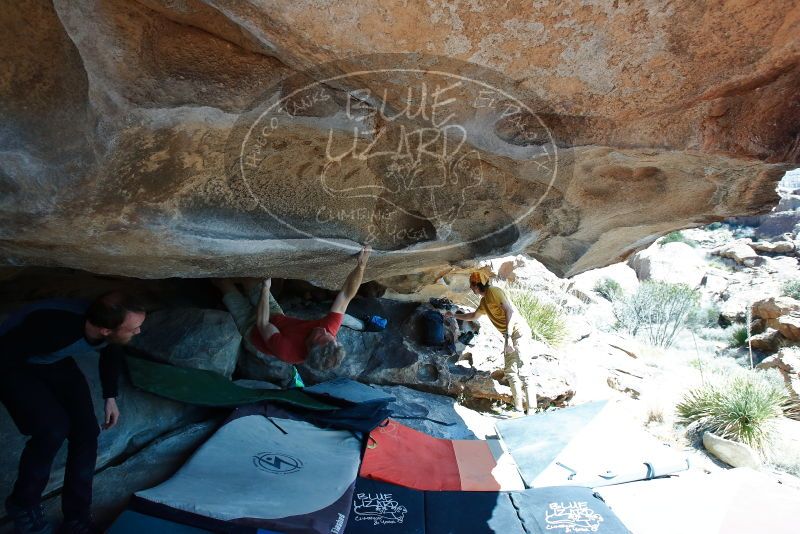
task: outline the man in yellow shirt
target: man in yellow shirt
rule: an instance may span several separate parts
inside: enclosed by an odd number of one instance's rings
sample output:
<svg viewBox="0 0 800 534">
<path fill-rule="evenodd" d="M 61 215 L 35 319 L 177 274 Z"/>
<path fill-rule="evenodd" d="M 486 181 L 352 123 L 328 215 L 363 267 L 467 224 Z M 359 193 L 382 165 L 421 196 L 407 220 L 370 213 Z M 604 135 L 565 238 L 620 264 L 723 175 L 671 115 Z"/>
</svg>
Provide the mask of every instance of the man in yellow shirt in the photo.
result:
<svg viewBox="0 0 800 534">
<path fill-rule="evenodd" d="M 490 285 L 489 278 L 485 272 L 477 271 L 470 274 L 470 289 L 482 299 L 475 312 L 463 314 L 459 313 L 453 314 L 459 320 L 471 321 L 485 314 L 504 337 L 504 347 L 505 373 L 512 391 L 515 410 L 526 414 L 536 409 L 536 395 L 531 382 L 531 371 L 530 360 L 532 356 L 531 340 L 532 336 L 530 328 L 502 289 Z"/>
</svg>

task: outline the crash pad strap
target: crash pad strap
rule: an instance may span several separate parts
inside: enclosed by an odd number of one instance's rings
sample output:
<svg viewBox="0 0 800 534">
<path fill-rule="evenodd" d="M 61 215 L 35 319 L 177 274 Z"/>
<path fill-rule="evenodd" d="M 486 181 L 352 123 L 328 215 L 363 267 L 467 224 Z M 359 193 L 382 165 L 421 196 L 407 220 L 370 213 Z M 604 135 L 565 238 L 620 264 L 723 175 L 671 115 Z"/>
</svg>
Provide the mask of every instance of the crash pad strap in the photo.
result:
<svg viewBox="0 0 800 534">
<path fill-rule="evenodd" d="M 238 406 L 267 400 L 289 404 L 311 410 L 335 410 L 337 407 L 318 400 L 298 389 L 278 390 L 246 388 L 235 384 L 223 376 L 213 371 L 189 368 L 181 368 L 166 364 L 158 363 L 127 355 L 126 360 L 131 380 L 134 386 L 150 393 L 185 403 L 205 406 L 226 407 Z"/>
</svg>

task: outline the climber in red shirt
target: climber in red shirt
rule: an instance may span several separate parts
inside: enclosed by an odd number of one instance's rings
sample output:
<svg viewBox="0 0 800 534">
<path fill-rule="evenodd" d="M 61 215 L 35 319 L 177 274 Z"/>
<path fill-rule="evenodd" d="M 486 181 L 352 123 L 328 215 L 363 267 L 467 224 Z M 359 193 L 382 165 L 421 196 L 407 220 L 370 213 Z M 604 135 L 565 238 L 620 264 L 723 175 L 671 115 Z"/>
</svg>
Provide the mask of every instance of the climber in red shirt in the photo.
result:
<svg viewBox="0 0 800 534">
<path fill-rule="evenodd" d="M 328 314 L 321 319 L 307 320 L 286 316 L 270 293 L 271 279 L 266 279 L 263 285 L 257 311 L 255 328 L 250 330 L 250 340 L 255 348 L 264 353 L 271 354 L 288 363 L 294 364 L 307 363 L 312 367 L 323 370 L 338 366 L 345 354 L 343 347 L 337 340 L 336 336 L 349 303 L 355 296 L 361 284 L 371 248 L 365 245 L 358 255 L 356 267 L 349 273 L 340 291 L 335 298 Z"/>
</svg>

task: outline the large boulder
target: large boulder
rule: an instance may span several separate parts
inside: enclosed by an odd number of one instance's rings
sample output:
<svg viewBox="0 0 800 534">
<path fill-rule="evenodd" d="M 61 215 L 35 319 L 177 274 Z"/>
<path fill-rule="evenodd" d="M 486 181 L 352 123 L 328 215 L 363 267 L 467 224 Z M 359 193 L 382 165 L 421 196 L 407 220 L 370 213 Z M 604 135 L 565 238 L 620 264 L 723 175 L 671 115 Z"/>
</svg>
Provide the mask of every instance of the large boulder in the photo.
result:
<svg viewBox="0 0 800 534">
<path fill-rule="evenodd" d="M 713 250 L 712 253 L 721 257 L 733 260 L 738 264 L 748 267 L 756 267 L 765 263 L 764 258 L 758 255 L 752 247 L 749 240 L 738 240 Z"/>
<path fill-rule="evenodd" d="M 790 341 L 800 341 L 800 315 L 796 315 L 787 315 L 779 317 L 776 321 L 776 327 L 783 337 Z"/>
<path fill-rule="evenodd" d="M 769 455 L 770 461 L 784 471 L 794 474 L 796 477 L 800 472 L 800 448 L 797 443 L 800 443 L 800 421 L 786 418 L 779 418 L 774 425 L 774 429 L 770 445 Z"/>
<path fill-rule="evenodd" d="M 457 397 L 462 395 L 474 399 L 497 400 L 510 403 L 512 398 L 510 389 L 501 376 L 491 374 L 503 368 L 502 353 L 502 337 L 487 321 L 481 325 L 480 332 L 460 355 L 444 347 L 430 347 L 423 344 L 421 313 L 424 308 L 415 303 L 400 303 L 382 299 L 355 299 L 347 311 L 357 316 L 379 315 L 388 319 L 389 327 L 382 332 L 364 332 L 342 327 L 336 337 L 348 351 L 341 364 L 332 370 L 322 371 L 303 365 L 297 367 L 307 385 L 343 376 L 367 383 L 381 385 L 402 385 L 429 392 Z M 569 383 L 569 375 L 554 358 L 550 349 L 543 347 L 530 357 L 537 356 L 535 380 L 540 406 L 565 405 L 575 394 Z M 238 371 L 249 379 L 282 380 L 284 368 L 271 365 L 274 361 L 269 355 L 265 358 L 243 353 Z M 326 313 L 320 308 L 287 310 L 287 314 L 307 318 L 314 318 Z"/>
<path fill-rule="evenodd" d="M 800 212 L 794 211 L 782 211 L 767 214 L 759 217 L 759 223 L 754 232 L 755 237 L 763 239 L 772 239 L 782 236 L 787 233 L 796 233 L 798 225 L 800 222 Z"/>
<path fill-rule="evenodd" d="M 757 334 L 754 334 L 749 337 L 749 343 L 752 348 L 767 353 L 771 353 L 775 352 L 779 349 L 784 338 L 778 330 L 771 328 L 766 328 L 764 331 Z"/>
<path fill-rule="evenodd" d="M 718 269 L 711 269 L 706 271 L 701 284 L 704 293 L 718 299 L 724 294 L 730 283 L 730 277 L 725 273 Z"/>
<path fill-rule="evenodd" d="M 679 242 L 672 242 L 662 245 L 652 246 L 633 255 L 628 261 L 628 265 L 635 271 L 639 281 L 653 280 L 674 283 L 684 283 L 693 288 L 699 286 L 703 279 L 705 272 L 705 265 L 703 253 L 685 243 Z"/>
<path fill-rule="evenodd" d="M 772 297 L 758 300 L 752 304 L 752 317 L 768 320 L 777 319 L 782 316 L 791 314 L 793 312 L 800 312 L 800 301 L 790 297 Z"/>
<path fill-rule="evenodd" d="M 121 415 L 119 422 L 115 427 L 100 433 L 97 468 L 101 469 L 142 448 L 158 436 L 205 417 L 205 410 L 171 401 L 134 389 L 123 375 L 120 384 L 120 395 L 117 400 Z M 9 495 L 17 473 L 18 463 L 26 438 L 19 433 L 4 408 L 0 413 L 0 433 L 3 437 L 4 454 L 0 458 L 0 494 Z M 94 353 L 76 357 L 82 371 L 87 377 L 94 401 L 96 416 L 100 422 L 103 416 L 103 409 L 97 365 L 98 357 Z M 63 483 L 66 447 L 63 447 L 54 464 L 46 492 L 58 490 Z M 0 514 L 5 515 L 4 508 Z"/>
<path fill-rule="evenodd" d="M 581 291 L 586 294 L 594 293 L 599 284 L 609 281 L 618 284 L 623 294 L 629 295 L 635 292 L 639 286 L 639 279 L 635 270 L 625 263 L 618 263 L 602 268 L 590 270 L 582 273 L 571 278 L 573 285 L 573 289 Z"/>
<path fill-rule="evenodd" d="M 757 252 L 771 254 L 792 254 L 795 250 L 795 246 L 794 242 L 785 240 L 771 242 L 769 241 L 758 241 L 751 244 L 751 247 Z"/>
<path fill-rule="evenodd" d="M 760 369 L 777 369 L 781 374 L 790 396 L 794 399 L 800 399 L 800 348 L 794 347 L 784 347 L 779 350 L 777 354 L 770 356 L 761 361 L 756 367 Z"/>
<path fill-rule="evenodd" d="M 793 193 L 784 193 L 779 190 L 779 194 L 781 195 L 781 199 L 775 209 L 776 212 L 796 211 L 800 206 L 800 195 Z"/>
<path fill-rule="evenodd" d="M 231 314 L 226 311 L 195 308 L 170 308 L 149 313 L 142 328 L 142 333 L 132 340 L 132 346 L 145 352 L 158 361 L 182 367 L 210 370 L 230 378 L 236 366 L 241 341 L 241 337 Z"/>
<path fill-rule="evenodd" d="M 666 9 L 656 2 L 510 4 L 430 2 L 409 10 L 400 0 L 354 6 L 342 1 L 318 10 L 303 2 L 231 2 L 144 0 L 56 0 L 52 2 L 7 2 L 1 12 L 0 55 L 9 74 L 0 83 L 0 255 L 6 265 L 48 265 L 145 278 L 267 275 L 307 279 L 332 288 L 340 285 L 358 243 L 370 241 L 377 251 L 367 271 L 367 278 L 400 276 L 476 258 L 526 251 L 556 273 L 570 275 L 619 261 L 668 232 L 732 216 L 767 212 L 778 200 L 774 186 L 788 168 L 797 166 L 796 133 L 800 71 L 796 61 L 796 10 L 766 2 L 747 6 L 679 0 Z"/>
</svg>

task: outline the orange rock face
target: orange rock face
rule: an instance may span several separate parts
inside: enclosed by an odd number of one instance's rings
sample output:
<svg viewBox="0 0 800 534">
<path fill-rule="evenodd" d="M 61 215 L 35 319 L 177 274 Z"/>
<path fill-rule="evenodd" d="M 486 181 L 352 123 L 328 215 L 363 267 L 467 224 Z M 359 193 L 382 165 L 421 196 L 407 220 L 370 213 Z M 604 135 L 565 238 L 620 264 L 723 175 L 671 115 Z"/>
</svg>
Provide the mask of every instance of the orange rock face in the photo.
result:
<svg viewBox="0 0 800 534">
<path fill-rule="evenodd" d="M 0 39 L 0 129 L 0 252 L 6 265 L 57 265 L 139 277 L 253 275 L 270 274 L 338 285 L 358 243 L 370 242 L 376 250 L 367 278 L 384 278 L 437 269 L 470 258 L 521 252 L 535 256 L 558 274 L 572 274 L 620 260 L 667 232 L 732 216 L 765 212 L 778 200 L 774 186 L 787 169 L 800 166 L 800 7 L 796 2 L 610 2 L 587 5 L 581 2 L 384 2 L 376 3 L 281 1 L 269 3 L 145 0 L 55 0 L 52 4 L 7 2 L 0 15 L 4 30 Z"/>
</svg>

